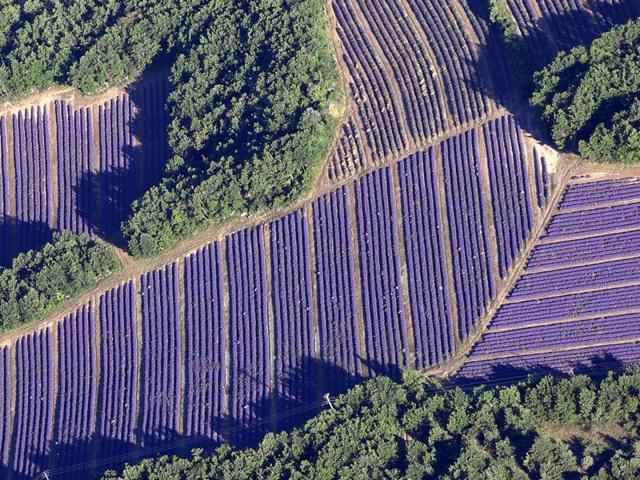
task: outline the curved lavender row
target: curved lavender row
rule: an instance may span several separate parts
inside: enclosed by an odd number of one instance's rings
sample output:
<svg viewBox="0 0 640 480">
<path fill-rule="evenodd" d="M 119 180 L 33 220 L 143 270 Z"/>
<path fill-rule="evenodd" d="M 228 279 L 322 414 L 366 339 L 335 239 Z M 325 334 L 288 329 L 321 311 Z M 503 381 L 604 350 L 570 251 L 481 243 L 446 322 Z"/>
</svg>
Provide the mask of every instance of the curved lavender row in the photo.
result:
<svg viewBox="0 0 640 480">
<path fill-rule="evenodd" d="M 362 137 L 362 135 L 353 117 L 352 113 L 343 125 L 340 137 L 337 143 L 329 166 L 328 175 L 330 180 L 336 180 L 355 173 L 363 168 L 366 160 Z"/>
<path fill-rule="evenodd" d="M 229 290 L 229 316 L 231 336 L 230 349 L 230 416 L 234 425 L 245 425 L 251 421 L 268 416 L 270 412 L 269 395 L 271 355 L 269 345 L 269 329 L 266 302 L 265 263 L 263 226 L 257 228 L 244 230 L 226 237 Z M 240 433 L 231 440 L 241 445 L 260 436 L 265 428 L 261 426 Z"/>
<path fill-rule="evenodd" d="M 400 10 L 398 3 L 385 0 L 375 0 L 371 2 L 359 2 L 360 6 L 376 39 L 381 46 L 393 70 L 393 78 L 398 84 L 402 93 L 402 100 L 406 113 L 409 130 L 414 139 L 428 139 L 447 129 L 445 113 L 440 109 L 440 100 L 443 94 L 438 83 L 430 73 L 435 68 L 430 63 L 419 34 L 406 17 L 406 12 Z M 431 95 L 423 95 L 424 90 L 434 93 Z"/>
<path fill-rule="evenodd" d="M 351 229 L 352 221 L 348 204 L 348 190 L 346 186 L 319 199 L 313 203 L 315 252 L 316 270 L 320 359 L 322 363 L 323 376 L 325 388 L 333 393 L 335 388 L 343 388 L 334 370 L 339 369 L 345 372 L 346 376 L 360 376 L 360 339 L 355 298 L 355 284 Z"/>
<path fill-rule="evenodd" d="M 160 269 L 145 274 L 141 277 L 142 323 L 142 367 L 140 384 L 145 393 L 141 398 L 141 415 L 139 428 L 142 446 L 149 446 L 170 440 L 177 434 L 180 411 L 180 373 L 182 365 L 181 346 L 180 299 L 178 293 L 178 280 L 177 263 L 175 262 Z"/>
<path fill-rule="evenodd" d="M 11 381 L 11 349 L 8 347 L 2 347 L 0 350 L 0 470 L 4 469 L 8 466 L 9 460 L 10 435 L 12 422 L 11 409 L 12 388 Z"/>
<path fill-rule="evenodd" d="M 526 328 L 510 331 L 493 333 L 489 331 L 473 349 L 470 357 L 501 354 L 530 350 L 558 348 L 583 344 L 590 344 L 611 342 L 636 338 L 640 336 L 640 313 L 624 315 L 603 317 L 594 319 L 570 322 L 566 323 Z"/>
<path fill-rule="evenodd" d="M 88 445 L 94 432 L 94 419 L 96 411 L 95 399 L 96 379 L 96 360 L 93 304 L 89 302 L 58 324 L 58 383 L 57 412 L 54 433 L 54 440 L 56 447 L 54 465 L 58 467 L 82 462 L 88 460 Z"/>
<path fill-rule="evenodd" d="M 226 324 L 224 316 L 224 310 L 221 245 L 217 242 L 208 245 L 185 258 L 184 272 L 185 286 L 185 365 L 184 434 L 188 436 L 203 436 L 216 439 L 221 430 L 226 402 L 225 384 L 226 380 L 225 346 L 226 336 Z"/>
<path fill-rule="evenodd" d="M 564 293 L 613 285 L 640 281 L 640 258 L 607 262 L 584 266 L 553 270 L 537 273 L 526 274 L 521 277 L 508 297 L 512 300 L 538 296 L 546 296 L 550 294 Z"/>
<path fill-rule="evenodd" d="M 315 395 L 317 369 L 312 361 L 315 352 L 314 343 L 313 310 L 311 291 L 308 231 L 307 220 L 301 209 L 270 224 L 272 300 L 273 304 L 275 349 L 275 369 L 274 373 L 278 403 L 275 407 L 279 410 L 288 410 L 313 399 Z M 295 419 L 283 421 L 283 426 L 291 424 Z"/>
<path fill-rule="evenodd" d="M 617 202 L 625 200 L 640 199 L 640 181 L 633 179 L 628 179 L 618 180 L 616 179 L 570 185 L 564 191 L 562 200 L 559 206 L 560 209 L 577 208 L 594 206 L 602 203 Z"/>
<path fill-rule="evenodd" d="M 491 324 L 491 328 L 496 328 L 520 326 L 537 322 L 549 321 L 586 315 L 599 315 L 605 313 L 639 308 L 640 286 L 631 286 L 622 288 L 616 288 L 594 292 L 574 294 L 547 298 L 540 300 L 530 300 L 517 303 L 507 304 L 501 307 Z"/>
<path fill-rule="evenodd" d="M 355 83 L 350 86 L 367 135 L 367 140 L 375 160 L 386 157 L 394 151 L 403 150 L 407 145 L 407 136 L 402 125 L 400 109 L 393 99 L 391 81 L 381 63 L 376 59 L 377 55 L 375 50 L 347 0 L 335 0 L 331 3 L 338 22 L 337 32 L 344 48 L 344 60 Z M 370 94 L 377 91 L 376 95 Z"/>
<path fill-rule="evenodd" d="M 16 395 L 17 401 L 15 411 L 16 424 L 14 428 L 12 447 L 12 469 L 14 474 L 32 478 L 47 467 L 50 452 L 51 428 L 54 401 L 53 396 L 53 348 L 51 332 L 48 328 L 35 333 L 21 337 L 16 344 Z"/>
<path fill-rule="evenodd" d="M 595 370 L 609 370 L 617 367 L 637 364 L 640 357 L 640 343 L 630 343 L 581 348 L 574 350 L 530 355 L 516 356 L 493 360 L 487 360 L 466 363 L 457 375 L 458 379 L 472 378 L 511 379 L 523 377 L 532 370 L 538 373 L 555 370 L 567 373 L 571 372 L 576 373 L 587 372 Z"/>
<path fill-rule="evenodd" d="M 612 207 L 607 207 L 591 210 L 568 213 L 561 213 L 554 216 L 546 227 L 545 238 L 554 238 L 573 235 L 584 235 L 626 228 L 632 228 L 640 226 L 640 204 L 633 204 L 631 205 L 623 205 Z"/>
<path fill-rule="evenodd" d="M 127 446 L 136 442 L 135 432 L 137 413 L 136 393 L 137 377 L 137 356 L 138 358 L 135 284 L 131 281 L 109 291 L 100 297 L 100 368 L 98 413 L 96 431 L 103 444 L 98 452 L 102 458 L 127 451 Z"/>
<path fill-rule="evenodd" d="M 495 294 L 495 287 L 489 249 L 486 212 L 478 164 L 477 132 L 471 131 L 442 142 L 443 154 L 447 213 L 450 230 L 450 239 L 453 256 L 454 278 L 458 308 L 460 338 L 464 340 L 470 334 L 479 318 L 483 315 L 487 305 Z"/>
<path fill-rule="evenodd" d="M 397 224 L 392 172 L 389 167 L 376 171 L 362 178 L 355 184 L 361 275 L 367 356 L 372 373 L 387 374 L 395 369 L 409 366 L 409 356 L 406 321 L 404 312 L 398 253 Z"/>
<path fill-rule="evenodd" d="M 541 244 L 536 246 L 527 264 L 528 269 L 548 267 L 559 267 L 570 264 L 601 260 L 613 257 L 640 254 L 640 230 L 635 231 L 626 232 L 549 244 Z"/>
<path fill-rule="evenodd" d="M 408 271 L 408 282 L 413 323 L 414 341 L 416 352 L 416 367 L 420 369 L 441 362 L 453 352 L 455 335 L 449 294 L 442 223 L 442 216 L 437 179 L 435 173 L 435 151 L 432 147 L 428 152 L 420 152 L 401 161 L 398 166 L 398 172 L 402 197 L 402 210 L 405 247 Z"/>
<path fill-rule="evenodd" d="M 520 147 L 522 133 L 512 117 L 504 116 L 484 125 L 484 130 L 493 203 L 494 221 L 497 237 L 499 268 L 501 278 L 505 277 L 513 262 L 522 249 L 530 233 L 532 226 L 532 206 L 530 200 L 526 158 Z"/>
<path fill-rule="evenodd" d="M 7 128 L 7 121 L 5 116 L 0 116 L 0 244 L 4 246 L 0 255 L 0 266 L 6 266 L 9 262 L 11 258 L 11 252 L 13 247 L 10 244 L 11 240 L 8 227 L 11 204 L 9 180 L 9 162 Z"/>
</svg>

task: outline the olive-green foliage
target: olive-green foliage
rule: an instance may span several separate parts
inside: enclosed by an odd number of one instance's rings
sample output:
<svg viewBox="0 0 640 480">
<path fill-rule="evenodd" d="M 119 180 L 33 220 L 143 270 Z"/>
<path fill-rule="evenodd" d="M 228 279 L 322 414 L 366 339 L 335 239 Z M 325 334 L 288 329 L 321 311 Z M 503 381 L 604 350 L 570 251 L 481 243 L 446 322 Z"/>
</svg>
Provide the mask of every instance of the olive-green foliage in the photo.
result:
<svg viewBox="0 0 640 480">
<path fill-rule="evenodd" d="M 168 457 L 149 459 L 128 467 L 121 473 L 108 472 L 104 478 L 143 479 L 235 479 L 406 479 L 525 480 L 531 478 L 554 480 L 573 478 L 601 480 L 636 480 L 640 472 L 640 458 L 636 449 L 640 424 L 639 413 L 640 369 L 630 369 L 623 374 L 610 374 L 598 382 L 583 375 L 561 380 L 550 376 L 538 380 L 532 378 L 517 385 L 477 388 L 472 392 L 442 389 L 438 384 L 408 372 L 400 385 L 383 376 L 356 387 L 335 401 L 336 411 L 327 410 L 310 421 L 301 429 L 290 433 L 268 434 L 257 449 L 235 451 L 225 444 L 209 456 L 195 449 L 190 458 Z"/>
<path fill-rule="evenodd" d="M 133 205 L 133 217 L 124 225 L 123 232 L 133 255 L 152 255 L 168 248 L 197 229 L 207 227 L 238 214 L 287 205 L 306 191 L 318 172 L 334 134 L 336 119 L 327 114 L 331 104 L 337 100 L 339 83 L 334 56 L 326 31 L 325 1 L 319 0 L 247 0 L 243 2 L 222 0 L 209 5 L 209 22 L 195 22 L 187 34 L 195 40 L 178 55 L 171 69 L 172 92 L 167 103 L 172 119 L 169 131 L 170 144 L 174 155 L 168 166 L 164 180 Z"/>
<path fill-rule="evenodd" d="M 53 240 L 37 251 L 31 251 L 20 255 L 13 260 L 12 268 L 0 268 L 0 332 L 40 318 L 69 298 L 93 286 L 99 281 L 119 270 L 121 266 L 114 249 L 104 242 L 92 239 L 86 235 L 78 235 L 68 232 L 54 234 Z"/>
<path fill-rule="evenodd" d="M 560 149 L 578 152 L 589 160 L 610 162 L 631 163 L 639 160 L 640 146 L 640 20 L 635 20 L 609 30 L 587 47 L 577 47 L 567 52 L 562 52 L 546 67 L 535 74 L 535 89 L 531 101 L 551 130 L 552 139 Z"/>
</svg>

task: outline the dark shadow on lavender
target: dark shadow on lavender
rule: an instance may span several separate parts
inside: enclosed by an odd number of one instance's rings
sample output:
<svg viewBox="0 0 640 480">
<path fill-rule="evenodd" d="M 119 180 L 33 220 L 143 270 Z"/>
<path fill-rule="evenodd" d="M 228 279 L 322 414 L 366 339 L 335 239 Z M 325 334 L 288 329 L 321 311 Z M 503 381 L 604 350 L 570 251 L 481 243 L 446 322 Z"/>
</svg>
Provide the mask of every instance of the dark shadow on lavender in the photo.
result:
<svg viewBox="0 0 640 480">
<path fill-rule="evenodd" d="M 41 222 L 29 222 L 10 217 L 4 219 L 0 225 L 0 267 L 11 267 L 13 258 L 20 254 L 34 249 L 38 249 L 47 243 L 51 241 L 54 230 L 48 224 Z"/>
<path fill-rule="evenodd" d="M 142 80 L 131 85 L 126 92 L 136 113 L 132 115 L 127 126 L 135 142 L 124 141 L 118 151 L 111 152 L 108 162 L 107 156 L 100 152 L 100 168 L 95 172 L 87 172 L 73 189 L 77 198 L 89 198 L 93 201 L 78 205 L 78 213 L 87 224 L 92 233 L 119 246 L 124 247 L 121 231 L 122 222 L 130 216 L 133 202 L 144 195 L 146 191 L 161 180 L 170 154 L 168 143 L 168 129 L 169 116 L 166 110 L 166 103 L 170 90 L 170 84 L 166 72 L 153 72 L 149 78 L 144 74 Z M 108 150 L 108 145 L 103 141 L 102 128 L 100 121 L 94 126 L 100 149 Z"/>
<path fill-rule="evenodd" d="M 491 73 L 490 81 L 482 83 L 483 93 L 511 112 L 523 128 L 541 141 L 550 142 L 549 133 L 528 101 L 534 89 L 533 74 L 551 61 L 559 51 L 566 50 L 582 45 L 587 45 L 604 32 L 619 24 L 640 17 L 640 3 L 635 0 L 622 0 L 614 5 L 603 2 L 591 2 L 594 14 L 590 14 L 583 10 L 573 10 L 554 15 L 545 16 L 526 28 L 522 35 L 510 42 L 506 42 L 498 25 L 491 23 L 488 2 L 484 0 L 469 0 L 468 4 L 473 14 L 489 26 L 488 41 L 482 45 L 478 63 L 485 66 Z M 478 65 L 470 65 L 475 70 L 479 70 Z"/>
</svg>

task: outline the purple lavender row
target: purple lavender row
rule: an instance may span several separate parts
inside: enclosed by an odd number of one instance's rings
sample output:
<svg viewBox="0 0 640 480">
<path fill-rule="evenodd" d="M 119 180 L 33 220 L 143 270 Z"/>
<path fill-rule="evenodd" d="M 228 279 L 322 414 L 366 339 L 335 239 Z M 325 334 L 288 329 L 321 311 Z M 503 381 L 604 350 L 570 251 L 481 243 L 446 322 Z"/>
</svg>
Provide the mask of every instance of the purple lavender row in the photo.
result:
<svg viewBox="0 0 640 480">
<path fill-rule="evenodd" d="M 468 32 L 468 27 L 461 23 L 459 19 L 459 13 L 447 2 L 442 2 L 438 0 L 409 0 L 409 6 L 416 17 L 432 51 L 436 58 L 438 71 L 442 74 L 445 90 L 445 97 L 448 102 L 449 110 L 456 125 L 464 124 L 481 117 L 488 112 L 488 105 L 479 80 L 482 74 L 475 66 L 479 64 L 480 60 L 477 53 L 477 48 Z M 476 35 L 485 36 L 481 30 L 475 30 Z M 476 16 L 470 14 L 470 19 Z"/>
<path fill-rule="evenodd" d="M 128 451 L 137 439 L 135 433 L 137 414 L 138 343 L 136 313 L 136 294 L 134 282 L 130 281 L 107 292 L 100 299 L 100 368 L 99 397 L 97 423 L 97 437 L 103 440 L 99 453 L 100 457 L 107 457 Z"/>
<path fill-rule="evenodd" d="M 393 72 L 393 81 L 399 85 L 409 131 L 415 140 L 432 138 L 447 129 L 446 116 L 440 104 L 443 94 L 439 83 L 431 73 L 434 69 L 419 33 L 412 24 L 400 3 L 386 0 L 373 0 L 369 2 L 354 2 L 359 4 L 376 40 L 381 46 L 391 65 Z M 431 93 L 428 95 L 423 94 L 425 90 Z"/>
<path fill-rule="evenodd" d="M 595 206 L 601 204 L 635 199 L 640 200 L 640 181 L 633 179 L 618 179 L 568 185 L 564 192 L 562 200 L 560 204 L 560 209 L 581 208 Z"/>
<path fill-rule="evenodd" d="M 32 478 L 38 473 L 47 468 L 49 458 L 54 400 L 53 395 L 53 347 L 51 331 L 47 329 L 22 337 L 16 341 L 16 403 L 14 417 L 12 451 L 12 469 L 15 477 L 24 478 Z"/>
<path fill-rule="evenodd" d="M 12 248 L 10 245 L 12 240 L 9 232 L 10 212 L 11 204 L 9 180 L 9 162 L 10 162 L 8 150 L 7 125 L 6 116 L 0 116 L 0 245 L 4 245 L 0 254 L 0 266 L 8 266 L 11 260 L 11 254 Z"/>
<path fill-rule="evenodd" d="M 547 204 L 551 189 L 550 180 L 545 157 L 540 155 L 537 148 L 534 148 L 534 167 L 538 208 L 544 208 Z"/>
<path fill-rule="evenodd" d="M 512 116 L 503 116 L 484 125 L 484 131 L 492 198 L 494 218 L 497 239 L 499 272 L 501 277 L 505 277 L 515 259 L 522 249 L 531 231 L 533 220 L 532 208 L 529 190 L 529 181 L 524 148 L 522 141 L 522 133 Z"/>
<path fill-rule="evenodd" d="M 431 148 L 428 152 L 420 152 L 401 161 L 398 166 L 398 172 L 402 197 L 402 209 L 404 240 L 408 271 L 408 281 L 416 355 L 416 368 L 421 369 L 440 362 L 453 353 L 455 346 L 454 342 L 455 334 L 449 294 L 444 238 L 442 224 L 442 215 L 437 178 L 435 171 L 435 149 Z"/>
<path fill-rule="evenodd" d="M 589 347 L 566 351 L 517 356 L 498 359 L 466 363 L 457 376 L 460 382 L 469 379 L 515 380 L 526 377 L 530 373 L 541 373 L 555 371 L 566 373 L 585 373 L 606 371 L 623 366 L 633 365 L 637 364 L 640 357 L 640 343 L 630 343 Z"/>
<path fill-rule="evenodd" d="M 220 243 L 216 242 L 208 245 L 185 258 L 184 270 L 185 280 L 185 361 L 184 436 L 201 436 L 217 439 L 222 427 L 226 401 L 225 386 L 226 382 L 225 346 L 227 330 L 224 314 L 222 264 Z"/>
<path fill-rule="evenodd" d="M 628 232 L 612 234 L 548 244 L 540 244 L 536 246 L 527 264 L 528 269 L 538 268 L 559 267 L 571 264 L 603 260 L 614 257 L 640 254 L 640 230 Z"/>
<path fill-rule="evenodd" d="M 561 213 L 554 216 L 546 227 L 546 238 L 557 238 L 565 236 L 594 234 L 614 230 L 629 228 L 636 228 L 640 227 L 640 204 L 631 204 L 612 207 L 607 207 L 591 210 L 568 213 Z"/>
<path fill-rule="evenodd" d="M 632 309 L 640 309 L 640 285 L 592 292 L 572 294 L 556 297 L 551 297 L 540 300 L 529 300 L 517 303 L 506 304 L 501 307 L 491 324 L 491 328 L 497 328 L 521 326 L 534 323 L 566 319 L 589 315 L 599 315 Z"/>
<path fill-rule="evenodd" d="M 351 227 L 352 221 L 349 207 L 348 190 L 345 186 L 338 190 L 316 200 L 313 205 L 317 292 L 320 358 L 325 390 L 334 393 L 352 385 L 350 378 L 361 376 L 360 359 L 360 337 L 358 323 L 358 315 L 355 298 L 355 282 Z"/>
<path fill-rule="evenodd" d="M 58 324 L 58 360 L 57 383 L 58 387 L 57 410 L 54 432 L 55 452 L 55 467 L 71 465 L 86 461 L 91 454 L 89 443 L 95 430 L 96 398 L 96 352 L 93 304 L 89 302 Z"/>
<path fill-rule="evenodd" d="M 358 180 L 355 185 L 361 280 L 367 356 L 370 372 L 377 374 L 388 374 L 396 369 L 409 366 L 409 353 L 406 321 L 404 312 L 398 249 L 397 220 L 392 169 L 387 167 L 376 171 Z"/>
<path fill-rule="evenodd" d="M 238 426 L 267 417 L 270 413 L 271 358 L 267 306 L 266 272 L 263 227 L 258 227 L 241 231 L 226 238 L 229 296 L 230 350 L 230 371 L 229 388 L 231 421 Z M 235 443 L 241 445 L 261 437 L 265 429 L 261 426 L 242 431 L 231 439 Z"/>
<path fill-rule="evenodd" d="M 501 332 L 487 333 L 483 338 L 473 349 L 471 358 L 486 355 L 511 354 L 528 350 L 553 349 L 584 344 L 606 343 L 637 338 L 640 334 L 640 313 L 603 317 L 593 319 L 519 329 Z"/>
<path fill-rule="evenodd" d="M 631 259 L 600 263 L 591 265 L 552 270 L 543 272 L 526 274 L 519 279 L 515 287 L 509 295 L 511 300 L 535 297 L 542 297 L 552 294 L 567 293 L 584 290 L 640 281 L 640 258 Z"/>
<path fill-rule="evenodd" d="M 177 433 L 180 414 L 180 389 L 182 361 L 181 356 L 181 333 L 180 304 L 177 261 L 160 269 L 141 275 L 142 327 L 142 357 L 140 387 L 141 416 L 139 426 L 142 446 L 151 446 L 173 439 Z"/>
<path fill-rule="evenodd" d="M 376 51 L 357 17 L 349 0 L 334 0 L 332 4 L 338 25 L 337 31 L 344 49 L 344 60 L 354 82 L 351 88 L 367 136 L 367 140 L 375 160 L 386 157 L 393 152 L 406 148 L 407 144 L 406 134 L 402 125 L 400 109 L 393 100 L 392 82 L 378 59 Z"/>
<path fill-rule="evenodd" d="M 12 393 L 11 376 L 11 351 L 10 347 L 0 347 L 0 471 L 6 470 L 9 462 L 9 451 L 11 435 L 12 416 L 11 413 L 11 397 Z"/>
<path fill-rule="evenodd" d="M 476 323 L 484 313 L 488 304 L 495 294 L 495 288 L 489 243 L 487 214 L 478 162 L 479 157 L 477 141 L 477 131 L 473 130 L 442 142 L 447 212 L 453 261 L 454 277 L 458 310 L 460 337 L 465 340 L 474 328 Z"/>
<path fill-rule="evenodd" d="M 119 235 L 120 225 L 128 213 L 129 206 L 135 195 L 136 189 L 135 173 L 133 169 L 134 163 L 134 138 L 132 130 L 134 104 L 128 93 L 113 99 L 99 107 L 100 159 L 101 215 L 100 225 L 105 235 L 110 236 Z"/>
<path fill-rule="evenodd" d="M 55 101 L 56 115 L 57 147 L 58 171 L 58 229 L 72 231 L 76 233 L 92 233 L 92 218 L 94 214 L 93 195 L 93 183 L 94 153 L 92 112 L 90 108 L 73 109 L 71 105 L 63 101 Z"/>
<path fill-rule="evenodd" d="M 40 246 L 50 239 L 50 229 L 54 227 L 52 211 L 53 204 L 52 197 L 52 161 L 51 157 L 48 112 L 48 108 L 39 106 L 13 114 L 14 148 L 14 157 L 16 180 L 16 220 L 21 223 L 17 231 L 18 236 L 16 243 L 21 251 L 26 251 Z"/>
<path fill-rule="evenodd" d="M 131 93 L 139 109 L 139 113 L 135 120 L 135 131 L 141 142 L 140 151 L 140 158 L 143 172 L 142 179 L 142 185 L 138 186 L 140 194 L 160 181 L 164 173 L 165 166 L 169 158 L 168 133 L 167 131 L 170 119 L 169 115 L 165 107 L 169 91 L 169 83 L 167 77 L 161 76 L 153 81 L 147 82 L 138 90 Z"/>
<path fill-rule="evenodd" d="M 278 401 L 275 409 L 286 411 L 312 400 L 315 395 L 317 369 L 312 360 L 315 355 L 312 300 L 309 251 L 310 247 L 307 220 L 301 209 L 275 221 L 270 224 L 272 300 L 274 320 L 275 356 L 275 382 Z M 281 426 L 289 425 L 297 419 L 293 418 Z"/>
</svg>

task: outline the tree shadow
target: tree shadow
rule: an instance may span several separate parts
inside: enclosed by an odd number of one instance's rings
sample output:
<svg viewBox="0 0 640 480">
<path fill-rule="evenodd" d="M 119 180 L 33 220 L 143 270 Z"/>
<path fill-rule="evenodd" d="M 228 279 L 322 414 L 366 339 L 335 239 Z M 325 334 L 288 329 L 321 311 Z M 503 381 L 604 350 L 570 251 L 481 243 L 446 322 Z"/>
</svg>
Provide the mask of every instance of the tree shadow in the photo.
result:
<svg viewBox="0 0 640 480">
<path fill-rule="evenodd" d="M 92 233 L 119 246 L 124 246 L 121 231 L 121 223 L 131 216 L 133 202 L 144 195 L 146 191 L 162 179 L 169 156 L 168 131 L 169 116 L 166 110 L 166 102 L 171 89 L 166 70 L 143 75 L 141 80 L 128 87 L 125 94 L 102 105 L 100 110 L 98 124 L 95 128 L 101 167 L 95 171 L 85 172 L 74 188 L 74 194 L 79 198 L 91 198 L 91 202 L 78 205 L 78 214 L 86 223 Z"/>
<path fill-rule="evenodd" d="M 11 267 L 13 258 L 20 254 L 34 249 L 38 249 L 52 240 L 54 230 L 47 224 L 43 222 L 28 222 L 10 217 L 5 217 L 0 225 L 0 267 Z"/>
<path fill-rule="evenodd" d="M 488 2 L 481 0 L 470 0 L 468 4 L 473 14 L 489 26 L 487 41 L 481 48 L 478 63 L 486 66 L 491 73 L 490 81 L 483 83 L 484 93 L 513 114 L 523 128 L 541 141 L 549 142 L 549 137 L 536 112 L 528 103 L 534 88 L 533 74 L 554 59 L 558 52 L 578 46 L 587 45 L 604 32 L 616 25 L 624 23 L 640 16 L 640 3 L 635 0 L 621 0 L 614 4 L 603 2 L 591 2 L 591 12 L 576 9 L 555 14 L 549 14 L 520 26 L 522 35 L 506 41 L 499 26 L 491 22 Z M 499 58 L 504 59 L 506 72 L 495 62 Z"/>
</svg>

